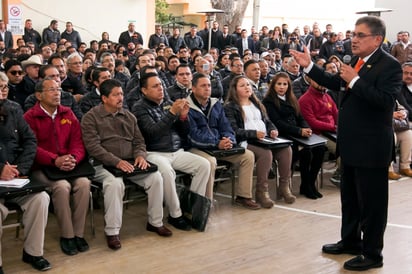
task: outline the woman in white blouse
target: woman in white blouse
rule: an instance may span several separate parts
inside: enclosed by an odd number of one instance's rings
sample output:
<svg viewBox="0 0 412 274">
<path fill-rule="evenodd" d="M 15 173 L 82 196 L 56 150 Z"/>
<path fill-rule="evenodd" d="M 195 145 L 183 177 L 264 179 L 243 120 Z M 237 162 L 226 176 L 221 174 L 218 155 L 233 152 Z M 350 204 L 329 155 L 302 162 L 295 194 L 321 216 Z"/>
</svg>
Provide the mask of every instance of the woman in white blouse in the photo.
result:
<svg viewBox="0 0 412 274">
<path fill-rule="evenodd" d="M 257 145 L 256 141 L 265 137 L 277 138 L 278 134 L 277 129 L 267 116 L 265 108 L 253 92 L 252 87 L 248 79 L 243 76 L 236 76 L 231 82 L 227 101 L 225 104 L 225 112 L 236 134 L 237 142 L 246 148 L 254 152 L 255 157 L 257 181 L 256 186 L 256 201 L 266 208 L 271 208 L 274 203 L 271 199 L 268 192 L 268 175 L 272 164 L 273 158 L 278 162 L 279 176 L 279 180 L 280 184 L 279 188 L 280 194 L 284 199 L 286 203 L 293 203 L 296 198 L 290 191 L 290 187 L 292 152 L 290 146 L 272 150 L 268 148 Z"/>
</svg>

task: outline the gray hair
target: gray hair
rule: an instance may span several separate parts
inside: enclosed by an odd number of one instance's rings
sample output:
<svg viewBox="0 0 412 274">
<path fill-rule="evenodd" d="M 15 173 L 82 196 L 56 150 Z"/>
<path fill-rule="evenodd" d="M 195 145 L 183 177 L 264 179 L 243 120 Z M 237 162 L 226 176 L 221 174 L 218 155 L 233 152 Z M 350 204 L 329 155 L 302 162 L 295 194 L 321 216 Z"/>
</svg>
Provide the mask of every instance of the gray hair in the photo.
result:
<svg viewBox="0 0 412 274">
<path fill-rule="evenodd" d="M 4 72 L 0 72 L 0 81 L 6 82 L 10 81 L 9 80 L 7 76 Z"/>
<path fill-rule="evenodd" d="M 67 59 L 67 64 L 70 64 L 73 58 L 74 59 L 76 57 L 80 57 L 81 60 L 83 60 L 83 59 L 79 53 L 78 52 L 74 52 L 68 56 Z"/>
</svg>

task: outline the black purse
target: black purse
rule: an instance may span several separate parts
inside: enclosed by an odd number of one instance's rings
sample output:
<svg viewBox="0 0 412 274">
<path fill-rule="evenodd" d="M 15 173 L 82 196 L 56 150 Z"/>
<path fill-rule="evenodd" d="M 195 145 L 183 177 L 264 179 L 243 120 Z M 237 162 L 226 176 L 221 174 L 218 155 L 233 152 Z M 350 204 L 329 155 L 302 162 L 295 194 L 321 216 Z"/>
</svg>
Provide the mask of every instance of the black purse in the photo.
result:
<svg viewBox="0 0 412 274">
<path fill-rule="evenodd" d="M 179 197 L 182 212 L 191 215 L 191 224 L 193 228 L 201 232 L 205 231 L 205 228 L 207 223 L 211 205 L 211 200 L 208 198 L 200 195 L 189 190 L 188 188 L 184 187 L 181 191 Z"/>
<path fill-rule="evenodd" d="M 403 119 L 397 119 L 393 118 L 393 128 L 395 132 L 400 132 L 405 131 L 410 129 L 408 116 L 407 116 Z M 396 101 L 397 111 L 404 110 L 406 111 L 404 107 L 401 105 L 400 105 L 398 101 Z"/>
</svg>

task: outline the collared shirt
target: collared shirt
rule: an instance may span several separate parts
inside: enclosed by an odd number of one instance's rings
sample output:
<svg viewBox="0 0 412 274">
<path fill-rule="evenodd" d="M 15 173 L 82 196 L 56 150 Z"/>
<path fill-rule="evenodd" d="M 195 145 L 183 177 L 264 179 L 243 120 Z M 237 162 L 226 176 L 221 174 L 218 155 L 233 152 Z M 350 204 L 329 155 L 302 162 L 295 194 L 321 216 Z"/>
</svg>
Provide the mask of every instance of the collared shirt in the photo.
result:
<svg viewBox="0 0 412 274">
<path fill-rule="evenodd" d="M 410 85 L 407 85 L 408 90 L 412 93 L 412 84 L 408 84 Z"/>
<path fill-rule="evenodd" d="M 57 114 L 57 107 L 56 109 L 51 115 L 40 103 L 40 108 L 49 116 L 54 120 Z"/>
<path fill-rule="evenodd" d="M 242 43 L 243 51 L 247 49 L 248 49 L 248 40 L 246 39 L 242 39 Z"/>
</svg>

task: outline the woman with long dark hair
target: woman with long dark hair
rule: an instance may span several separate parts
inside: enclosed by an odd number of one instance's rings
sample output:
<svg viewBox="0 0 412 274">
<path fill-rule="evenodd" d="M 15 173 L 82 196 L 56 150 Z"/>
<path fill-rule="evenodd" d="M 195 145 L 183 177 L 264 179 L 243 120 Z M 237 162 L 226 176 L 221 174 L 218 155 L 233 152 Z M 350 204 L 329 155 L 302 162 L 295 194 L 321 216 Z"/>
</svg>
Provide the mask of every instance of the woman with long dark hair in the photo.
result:
<svg viewBox="0 0 412 274">
<path fill-rule="evenodd" d="M 276 126 L 279 130 L 280 135 L 284 136 L 309 137 L 312 135 L 312 131 L 307 123 L 301 115 L 298 102 L 292 90 L 291 80 L 285 72 L 278 72 L 272 79 L 267 93 L 263 103 L 267 110 L 269 118 Z M 325 146 L 306 147 L 302 147 L 297 144 L 293 144 L 293 162 L 299 160 L 300 164 L 301 182 L 300 193 L 311 199 L 321 198 L 322 194 L 318 192 L 315 185 L 316 179 L 322 164 L 325 150 Z"/>
</svg>

